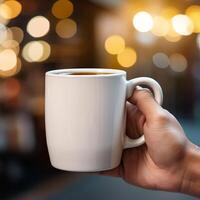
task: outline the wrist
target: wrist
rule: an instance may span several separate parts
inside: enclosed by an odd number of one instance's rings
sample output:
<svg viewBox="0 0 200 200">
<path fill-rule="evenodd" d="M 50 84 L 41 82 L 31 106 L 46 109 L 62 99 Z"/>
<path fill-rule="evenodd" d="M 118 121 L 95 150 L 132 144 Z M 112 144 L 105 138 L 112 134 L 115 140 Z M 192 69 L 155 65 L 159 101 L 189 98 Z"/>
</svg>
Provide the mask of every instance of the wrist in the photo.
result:
<svg viewBox="0 0 200 200">
<path fill-rule="evenodd" d="M 200 156 L 200 148 L 197 146 L 191 143 L 187 146 L 186 155 L 183 164 L 183 174 L 181 183 L 180 192 L 183 193 L 193 195 L 200 196 Z"/>
</svg>

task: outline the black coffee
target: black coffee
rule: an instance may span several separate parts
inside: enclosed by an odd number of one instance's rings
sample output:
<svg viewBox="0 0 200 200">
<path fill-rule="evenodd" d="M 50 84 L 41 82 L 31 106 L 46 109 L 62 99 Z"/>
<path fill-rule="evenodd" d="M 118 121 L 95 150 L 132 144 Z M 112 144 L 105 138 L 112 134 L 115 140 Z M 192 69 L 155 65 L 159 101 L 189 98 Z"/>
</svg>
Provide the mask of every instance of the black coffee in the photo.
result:
<svg viewBox="0 0 200 200">
<path fill-rule="evenodd" d="M 96 72 L 75 72 L 73 73 L 68 74 L 71 75 L 105 75 L 112 74 L 112 73 L 98 72 L 94 73 Z"/>
<path fill-rule="evenodd" d="M 113 74 L 113 73 L 99 72 L 74 72 L 72 73 L 68 72 L 59 72 L 59 74 L 64 75 L 80 75 L 78 76 L 83 75 L 106 75 Z"/>
</svg>

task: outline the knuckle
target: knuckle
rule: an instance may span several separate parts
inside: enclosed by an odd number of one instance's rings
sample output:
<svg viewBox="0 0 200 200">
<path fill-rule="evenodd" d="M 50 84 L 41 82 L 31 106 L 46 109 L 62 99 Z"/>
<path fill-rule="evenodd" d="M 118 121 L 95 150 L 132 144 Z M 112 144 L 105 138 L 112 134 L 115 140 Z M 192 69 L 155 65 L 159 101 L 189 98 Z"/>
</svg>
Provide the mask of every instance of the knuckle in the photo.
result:
<svg viewBox="0 0 200 200">
<path fill-rule="evenodd" d="M 164 110 L 163 110 L 159 112 L 156 117 L 156 121 L 160 124 L 167 124 L 169 121 L 169 117 L 168 113 Z"/>
</svg>

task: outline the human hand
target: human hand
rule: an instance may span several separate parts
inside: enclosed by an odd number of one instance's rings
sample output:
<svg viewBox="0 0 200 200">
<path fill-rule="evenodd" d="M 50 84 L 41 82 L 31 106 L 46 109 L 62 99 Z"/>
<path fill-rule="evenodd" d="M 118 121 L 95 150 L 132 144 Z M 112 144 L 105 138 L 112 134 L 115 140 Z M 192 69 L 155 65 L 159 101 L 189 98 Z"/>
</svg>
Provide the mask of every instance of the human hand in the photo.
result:
<svg viewBox="0 0 200 200">
<path fill-rule="evenodd" d="M 101 174 L 121 177 L 129 183 L 146 188 L 160 190 L 182 192 L 183 180 L 185 176 L 186 162 L 188 156 L 188 152 L 193 146 L 191 142 L 187 139 L 181 126 L 174 116 L 157 104 L 149 91 L 142 89 L 135 91 L 133 95 L 128 101 L 132 103 L 127 103 L 127 125 L 126 134 L 131 138 L 138 137 L 138 133 L 144 133 L 146 144 L 140 147 L 124 150 L 120 166 L 112 170 L 102 172 Z"/>
</svg>

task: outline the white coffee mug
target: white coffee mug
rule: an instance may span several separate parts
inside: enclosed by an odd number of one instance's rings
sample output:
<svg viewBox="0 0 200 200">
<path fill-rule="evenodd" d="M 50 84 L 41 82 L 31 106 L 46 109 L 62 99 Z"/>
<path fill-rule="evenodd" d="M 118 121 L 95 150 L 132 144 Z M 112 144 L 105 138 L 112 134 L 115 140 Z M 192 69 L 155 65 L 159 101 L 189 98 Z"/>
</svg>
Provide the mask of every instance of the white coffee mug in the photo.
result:
<svg viewBox="0 0 200 200">
<path fill-rule="evenodd" d="M 156 101 L 161 105 L 163 97 L 162 90 L 156 81 L 150 78 L 143 77 L 133 79 L 129 81 L 126 80 L 126 72 L 121 70 L 109 69 L 88 69 L 84 68 L 76 69 L 67 69 L 50 71 L 46 73 L 45 88 L 45 113 L 46 135 L 47 143 L 51 164 L 56 168 L 69 171 L 91 172 L 111 169 L 117 167 L 120 162 L 123 149 L 135 147 L 142 145 L 145 141 L 143 136 L 137 139 L 130 139 L 125 135 L 126 115 L 126 101 L 132 94 L 137 85 L 145 85 L 152 89 Z M 83 75 L 76 75 L 76 73 L 86 73 Z M 96 74 L 86 74 L 88 73 L 98 73 Z"/>
</svg>

